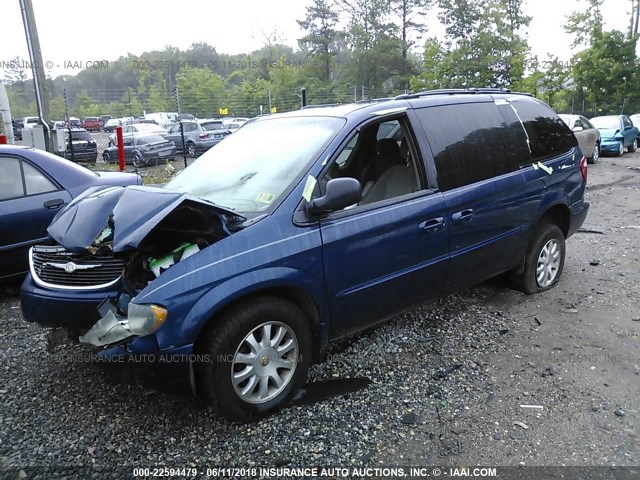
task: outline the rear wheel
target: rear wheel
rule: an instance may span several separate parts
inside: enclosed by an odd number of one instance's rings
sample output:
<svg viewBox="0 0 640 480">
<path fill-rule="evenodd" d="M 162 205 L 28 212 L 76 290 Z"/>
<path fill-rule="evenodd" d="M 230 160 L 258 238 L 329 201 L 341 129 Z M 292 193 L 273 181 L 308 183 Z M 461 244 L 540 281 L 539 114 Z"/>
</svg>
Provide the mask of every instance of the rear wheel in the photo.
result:
<svg viewBox="0 0 640 480">
<path fill-rule="evenodd" d="M 305 316 L 297 306 L 275 297 L 261 297 L 233 308 L 226 313 L 220 322 L 205 330 L 198 343 L 197 354 L 205 360 L 196 365 L 197 382 L 201 393 L 218 412 L 233 420 L 243 422 L 253 421 L 284 406 L 302 385 L 306 379 L 312 348 L 311 332 Z"/>
<path fill-rule="evenodd" d="M 628 147 L 628 151 L 631 153 L 635 152 L 637 150 L 638 146 L 638 141 L 636 137 L 633 142 L 631 146 Z"/>
<path fill-rule="evenodd" d="M 109 164 L 112 162 L 111 155 L 109 152 L 105 151 L 104 153 L 103 151 L 103 159 L 105 163 Z"/>
<path fill-rule="evenodd" d="M 187 153 L 189 157 L 194 158 L 196 157 L 196 148 L 194 144 L 192 143 L 188 143 L 187 146 Z"/>
<path fill-rule="evenodd" d="M 600 144 L 596 143 L 593 150 L 592 157 L 589 158 L 588 161 L 589 164 L 597 164 L 599 160 L 600 156 Z"/>
<path fill-rule="evenodd" d="M 512 274 L 511 279 L 514 287 L 528 294 L 533 294 L 547 290 L 556 285 L 561 276 L 565 259 L 565 235 L 557 225 L 546 223 L 542 223 L 537 228 L 531 240 L 525 259 L 524 268 L 520 274 Z"/>
</svg>

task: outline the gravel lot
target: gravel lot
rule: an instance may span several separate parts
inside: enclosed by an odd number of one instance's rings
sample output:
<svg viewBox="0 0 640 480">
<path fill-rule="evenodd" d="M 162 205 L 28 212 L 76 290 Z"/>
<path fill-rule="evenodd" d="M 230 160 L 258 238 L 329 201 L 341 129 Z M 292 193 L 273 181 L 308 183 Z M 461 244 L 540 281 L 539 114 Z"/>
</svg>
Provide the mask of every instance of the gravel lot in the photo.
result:
<svg viewBox="0 0 640 480">
<path fill-rule="evenodd" d="M 584 228 L 602 233 L 579 233 L 569 240 L 562 282 L 551 291 L 532 298 L 506 288 L 500 280 L 494 280 L 399 317 L 332 350 L 326 362 L 312 367 L 309 386 L 298 404 L 256 424 L 238 426 L 218 417 L 197 399 L 138 381 L 120 379 L 79 355 L 93 352 L 83 346 L 67 346 L 46 354 L 45 331 L 22 321 L 18 297 L 5 290 L 0 302 L 0 465 L 7 478 L 15 478 L 20 468 L 31 478 L 38 478 L 31 466 L 70 467 L 44 474 L 39 478 L 109 478 L 113 466 L 276 466 L 485 465 L 640 465 L 640 296 L 636 293 L 640 280 L 640 152 L 619 158 L 605 158 L 589 169 L 588 198 L 592 206 Z"/>
</svg>

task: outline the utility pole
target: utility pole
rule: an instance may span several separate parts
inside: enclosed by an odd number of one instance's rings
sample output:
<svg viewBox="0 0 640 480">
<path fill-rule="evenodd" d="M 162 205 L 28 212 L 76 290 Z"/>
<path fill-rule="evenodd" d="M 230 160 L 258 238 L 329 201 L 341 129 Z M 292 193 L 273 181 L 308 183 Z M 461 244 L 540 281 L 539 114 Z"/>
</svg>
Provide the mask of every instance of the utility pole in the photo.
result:
<svg viewBox="0 0 640 480">
<path fill-rule="evenodd" d="M 31 64 L 35 90 L 36 102 L 40 120 L 43 126 L 46 150 L 51 152 L 51 134 L 49 124 L 49 98 L 44 70 L 44 66 L 32 3 L 32 0 L 19 0 Z"/>
</svg>

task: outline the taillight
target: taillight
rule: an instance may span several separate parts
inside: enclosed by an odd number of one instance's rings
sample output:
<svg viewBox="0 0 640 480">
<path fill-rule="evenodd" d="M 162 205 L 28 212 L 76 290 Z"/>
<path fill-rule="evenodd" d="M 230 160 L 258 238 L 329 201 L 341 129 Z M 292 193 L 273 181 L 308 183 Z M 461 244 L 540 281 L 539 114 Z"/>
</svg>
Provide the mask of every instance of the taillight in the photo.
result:
<svg viewBox="0 0 640 480">
<path fill-rule="evenodd" d="M 583 177 L 585 183 L 587 183 L 588 173 L 587 159 L 583 156 L 580 161 L 580 170 Z"/>
</svg>

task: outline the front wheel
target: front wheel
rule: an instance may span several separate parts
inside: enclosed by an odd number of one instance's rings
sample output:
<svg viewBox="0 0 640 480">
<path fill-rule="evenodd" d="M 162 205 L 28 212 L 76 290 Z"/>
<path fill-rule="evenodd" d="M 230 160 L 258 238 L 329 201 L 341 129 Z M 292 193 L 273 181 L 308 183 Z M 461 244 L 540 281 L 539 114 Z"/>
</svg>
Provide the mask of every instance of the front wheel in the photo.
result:
<svg viewBox="0 0 640 480">
<path fill-rule="evenodd" d="M 619 142 L 618 151 L 616 152 L 616 156 L 618 157 L 621 157 L 624 153 L 624 142 L 622 141 Z"/>
<path fill-rule="evenodd" d="M 543 223 L 535 231 L 530 243 L 525 259 L 523 272 L 512 276 L 512 282 L 516 288 L 527 294 L 539 293 L 549 289 L 556 285 L 561 276 L 565 259 L 565 235 L 557 225 L 547 223 Z"/>
<path fill-rule="evenodd" d="M 599 160 L 600 156 L 600 145 L 597 143 L 595 143 L 592 155 L 588 160 L 588 164 L 597 164 Z"/>
<path fill-rule="evenodd" d="M 631 146 L 628 147 L 628 151 L 631 153 L 635 152 L 637 150 L 638 146 L 638 141 L 636 137 L 633 142 Z"/>
<path fill-rule="evenodd" d="M 197 345 L 199 363 L 195 367 L 199 391 L 219 413 L 234 421 L 245 422 L 253 421 L 284 406 L 303 384 L 306 378 L 311 358 L 312 342 L 310 329 L 304 314 L 299 308 L 290 302 L 273 297 L 261 297 L 235 307 L 228 311 L 220 321 L 206 330 Z"/>
<path fill-rule="evenodd" d="M 149 162 L 148 161 L 144 161 L 143 157 L 139 153 L 135 152 L 132 158 L 133 165 L 137 168 L 145 165 Z"/>
<path fill-rule="evenodd" d="M 105 151 L 104 153 L 103 151 L 103 159 L 104 163 L 109 164 L 112 162 L 111 158 L 111 154 L 109 152 Z"/>
</svg>

